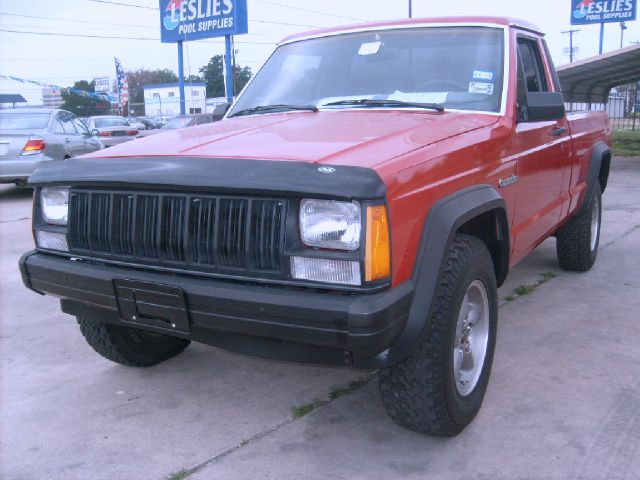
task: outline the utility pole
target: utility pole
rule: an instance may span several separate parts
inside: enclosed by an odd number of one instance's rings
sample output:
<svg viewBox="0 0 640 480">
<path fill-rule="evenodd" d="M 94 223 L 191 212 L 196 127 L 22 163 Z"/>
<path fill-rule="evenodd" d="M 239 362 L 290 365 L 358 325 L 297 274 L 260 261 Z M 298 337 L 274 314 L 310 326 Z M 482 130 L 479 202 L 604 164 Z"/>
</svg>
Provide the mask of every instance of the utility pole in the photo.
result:
<svg viewBox="0 0 640 480">
<path fill-rule="evenodd" d="M 624 33 L 628 28 L 625 23 L 626 22 L 621 22 L 620 25 L 621 30 L 620 49 L 624 48 L 623 47 L 624 37 Z"/>
<path fill-rule="evenodd" d="M 599 55 L 602 55 L 603 51 L 604 36 L 604 32 L 605 24 L 603 21 L 600 25 L 600 31 L 599 50 Z"/>
<path fill-rule="evenodd" d="M 408 0 L 408 17 L 411 18 L 412 18 L 412 0 Z"/>
<path fill-rule="evenodd" d="M 574 33 L 577 33 L 581 31 L 578 29 L 571 29 L 569 30 L 560 32 L 563 34 L 569 34 L 570 38 L 569 55 L 570 53 L 570 63 L 573 63 L 574 57 L 573 37 Z"/>
</svg>

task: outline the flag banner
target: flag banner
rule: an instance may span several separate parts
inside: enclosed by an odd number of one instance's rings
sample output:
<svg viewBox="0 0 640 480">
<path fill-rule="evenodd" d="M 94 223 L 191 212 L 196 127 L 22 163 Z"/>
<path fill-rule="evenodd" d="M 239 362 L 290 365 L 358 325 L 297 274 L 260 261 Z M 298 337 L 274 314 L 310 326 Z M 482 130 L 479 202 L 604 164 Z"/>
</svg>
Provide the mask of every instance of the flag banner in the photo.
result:
<svg viewBox="0 0 640 480">
<path fill-rule="evenodd" d="M 0 75 L 0 79 L 4 79 L 16 81 L 22 83 L 28 83 L 42 87 L 51 89 L 55 90 L 59 90 L 63 92 L 68 92 L 80 96 L 87 97 L 98 100 L 106 100 L 111 103 L 115 102 L 115 98 L 109 95 L 91 92 L 88 92 L 71 87 L 67 87 L 67 88 L 26 79 L 19 78 L 14 76 Z"/>
<path fill-rule="evenodd" d="M 124 106 L 128 102 L 129 98 L 128 89 L 128 83 L 126 79 L 126 75 L 122 66 L 121 62 L 115 57 L 116 76 L 117 80 L 117 85 L 120 101 L 120 106 Z"/>
</svg>

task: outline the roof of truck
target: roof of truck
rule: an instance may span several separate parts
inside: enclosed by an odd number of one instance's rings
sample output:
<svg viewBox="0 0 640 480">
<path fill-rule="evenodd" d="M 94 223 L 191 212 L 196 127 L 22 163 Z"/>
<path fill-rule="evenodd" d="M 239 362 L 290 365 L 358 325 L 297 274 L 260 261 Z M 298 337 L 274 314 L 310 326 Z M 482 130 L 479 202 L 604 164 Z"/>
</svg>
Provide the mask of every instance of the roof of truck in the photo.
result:
<svg viewBox="0 0 640 480">
<path fill-rule="evenodd" d="M 450 17 L 416 18 L 409 19 L 389 20 L 347 25 L 337 27 L 325 28 L 295 34 L 284 38 L 279 44 L 288 43 L 308 38 L 326 36 L 357 31 L 363 31 L 385 29 L 391 29 L 399 27 L 416 27 L 433 24 L 454 24 L 477 25 L 490 25 L 509 26 L 521 29 L 538 34 L 543 35 L 539 28 L 535 24 L 518 19 L 506 17 L 462 16 Z"/>
</svg>

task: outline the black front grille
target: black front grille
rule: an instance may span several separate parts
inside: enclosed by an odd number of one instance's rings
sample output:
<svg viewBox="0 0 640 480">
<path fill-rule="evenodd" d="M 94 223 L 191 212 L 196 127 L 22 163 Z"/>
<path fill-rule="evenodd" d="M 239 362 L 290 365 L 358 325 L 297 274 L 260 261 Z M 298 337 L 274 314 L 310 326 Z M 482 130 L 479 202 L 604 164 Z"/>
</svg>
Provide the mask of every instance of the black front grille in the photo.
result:
<svg viewBox="0 0 640 480">
<path fill-rule="evenodd" d="M 254 272 L 281 273 L 284 227 L 284 201 L 277 199 L 199 195 L 195 194 L 167 194 L 144 192 L 110 192 L 72 189 L 70 202 L 68 241 L 72 253 L 145 264 L 174 266 L 205 271 Z"/>
</svg>

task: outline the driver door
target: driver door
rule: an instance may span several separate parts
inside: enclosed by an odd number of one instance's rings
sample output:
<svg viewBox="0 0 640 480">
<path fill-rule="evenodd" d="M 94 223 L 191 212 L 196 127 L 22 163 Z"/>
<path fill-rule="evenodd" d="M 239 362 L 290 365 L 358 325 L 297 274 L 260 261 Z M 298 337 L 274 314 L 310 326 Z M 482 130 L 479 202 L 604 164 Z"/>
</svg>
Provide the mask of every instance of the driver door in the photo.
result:
<svg viewBox="0 0 640 480">
<path fill-rule="evenodd" d="M 564 150 L 570 147 L 566 116 L 558 120 L 530 121 L 526 116 L 526 99 L 529 92 L 551 92 L 551 80 L 546 74 L 540 40 L 534 37 L 519 35 L 518 40 L 518 121 L 514 138 L 515 151 L 521 152 L 517 155 L 517 182 L 516 205 L 513 224 L 515 238 L 512 256 L 516 261 L 526 255 L 542 241 L 558 224 L 562 208 L 562 196 L 563 176 L 570 159 L 570 153 Z"/>
</svg>

